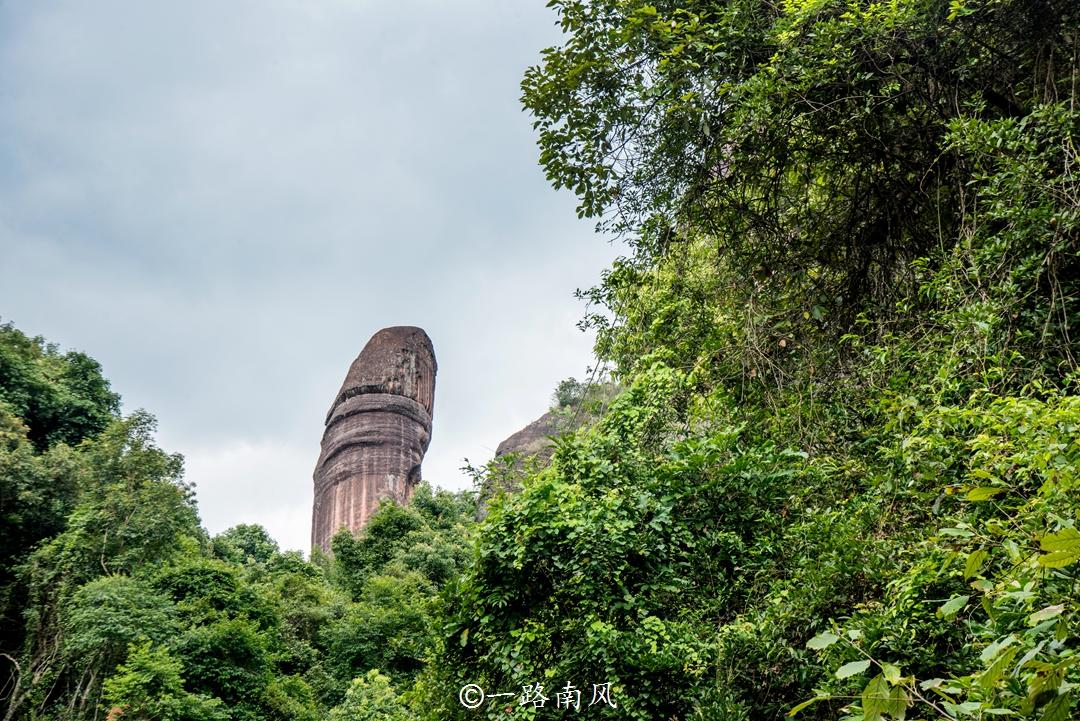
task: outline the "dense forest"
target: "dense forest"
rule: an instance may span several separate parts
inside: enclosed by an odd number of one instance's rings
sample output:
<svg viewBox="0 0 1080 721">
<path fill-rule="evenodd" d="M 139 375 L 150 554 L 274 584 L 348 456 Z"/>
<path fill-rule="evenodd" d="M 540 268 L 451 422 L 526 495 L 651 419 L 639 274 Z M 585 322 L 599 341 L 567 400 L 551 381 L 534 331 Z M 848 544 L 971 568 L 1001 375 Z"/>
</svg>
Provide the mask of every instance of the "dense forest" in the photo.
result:
<svg viewBox="0 0 1080 721">
<path fill-rule="evenodd" d="M 565 34 L 521 83 L 549 181 L 578 195 L 580 213 L 629 249 L 582 297 L 600 361 L 620 391 L 587 426 L 559 438 L 550 465 L 526 464 L 520 489 L 496 493 L 480 514 L 474 494 L 419 488 L 409 507 L 385 504 L 357 537 L 339 532 L 330 557 L 282 553 L 261 527 L 241 525 L 213 538 L 202 530 L 180 458 L 156 447 L 148 414 L 119 415 L 119 401 L 94 360 L 0 327 L 0 692 L 3 721 L 241 719 L 422 720 L 584 717 L 665 721 L 687 719 L 1075 719 L 1080 678 L 1080 399 L 1075 320 L 1080 322 L 1080 182 L 1078 175 L 1080 8 L 1071 0 L 722 1 L 551 0 Z M 472 685 L 490 696 L 476 706 L 459 690 Z M 500 468 L 476 470 L 480 486 Z"/>
</svg>

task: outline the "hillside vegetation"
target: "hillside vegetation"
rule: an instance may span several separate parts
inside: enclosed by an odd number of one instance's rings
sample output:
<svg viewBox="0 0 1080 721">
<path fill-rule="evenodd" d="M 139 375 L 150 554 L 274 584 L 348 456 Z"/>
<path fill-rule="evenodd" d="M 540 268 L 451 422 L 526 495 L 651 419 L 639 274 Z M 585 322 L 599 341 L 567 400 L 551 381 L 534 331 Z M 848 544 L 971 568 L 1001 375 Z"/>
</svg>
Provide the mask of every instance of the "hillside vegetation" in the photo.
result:
<svg viewBox="0 0 1080 721">
<path fill-rule="evenodd" d="M 149 415 L 123 417 L 96 364 L 5 328 L 0 336 L 0 454 L 3 719 L 531 719 L 575 717 L 646 720 L 837 719 L 1067 720 L 1080 715 L 1080 528 L 1080 398 L 1078 391 L 1080 188 L 1078 170 L 1080 10 L 1072 0 L 785 1 L 670 2 L 552 0 L 565 35 L 523 79 L 523 102 L 534 118 L 547 177 L 580 197 L 579 213 L 625 240 L 628 250 L 583 296 L 598 355 L 622 390 L 595 423 L 559 440 L 550 466 L 530 469 L 517 492 L 497 494 L 480 524 L 470 495 L 419 489 L 410 508 L 385 505 L 358 537 L 338 534 L 332 559 L 281 553 L 262 529 L 245 525 L 212 538 L 201 530 L 179 458 L 154 447 Z M 466 709 L 457 692 L 467 684 L 508 695 Z M 559 707 L 578 690 L 580 708 Z"/>
<path fill-rule="evenodd" d="M 1067 2 L 835 2 L 820 0 L 644 3 L 555 0 L 566 39 L 524 77 L 524 103 L 536 119 L 543 165 L 552 183 L 578 193 L 581 213 L 624 237 L 632 250 L 586 293 L 599 354 L 626 389 L 596 426 L 560 443 L 551 467 L 527 481 L 521 494 L 500 498 L 477 533 L 476 560 L 448 592 L 443 646 L 427 671 L 439 718 L 474 718 L 443 691 L 470 681 L 498 690 L 540 680 L 548 690 L 610 682 L 620 705 L 589 708 L 595 716 L 631 719 L 901 719 L 1074 718 L 1076 699 L 1080 399 L 1076 396 L 1079 188 L 1076 172 L 1078 7 Z M 490 718 L 521 718 L 534 710 L 491 708 Z"/>
<path fill-rule="evenodd" d="M 461 568 L 467 558 L 463 524 L 476 514 L 469 496 L 419 487 L 409 508 L 385 507 L 374 517 L 359 540 L 343 532 L 334 540 L 335 560 L 317 557 L 308 562 L 295 552 L 282 553 L 262 528 L 243 524 L 211 538 L 199 525 L 192 488 L 182 480 L 182 459 L 154 446 L 154 420 L 142 411 L 123 418 L 97 363 L 80 353 L 64 353 L 9 326 L 0 326 L 0 587 L 0 695 L 3 720 L 44 720 L 239 721 L 389 718 L 376 711 L 355 711 L 376 690 L 409 683 L 423 665 L 435 634 L 431 611 L 437 590 Z"/>
</svg>

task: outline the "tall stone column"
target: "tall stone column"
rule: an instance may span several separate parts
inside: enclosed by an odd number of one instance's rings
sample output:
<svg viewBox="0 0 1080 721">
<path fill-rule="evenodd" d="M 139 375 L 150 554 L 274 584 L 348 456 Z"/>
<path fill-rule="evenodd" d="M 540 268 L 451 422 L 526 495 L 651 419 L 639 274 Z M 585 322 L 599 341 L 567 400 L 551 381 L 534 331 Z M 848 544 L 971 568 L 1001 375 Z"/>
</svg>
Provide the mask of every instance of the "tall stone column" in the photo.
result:
<svg viewBox="0 0 1080 721">
<path fill-rule="evenodd" d="M 420 478 L 421 463 L 430 441 L 435 379 L 437 367 L 432 344 L 425 331 L 416 327 L 401 326 L 382 329 L 371 338 L 353 363 L 327 415 L 319 459 L 314 472 L 314 497 L 311 545 L 329 553 L 331 537 L 343 527 L 355 532 L 363 526 L 377 507 L 381 498 L 389 497 L 400 503 L 406 503 Z"/>
</svg>

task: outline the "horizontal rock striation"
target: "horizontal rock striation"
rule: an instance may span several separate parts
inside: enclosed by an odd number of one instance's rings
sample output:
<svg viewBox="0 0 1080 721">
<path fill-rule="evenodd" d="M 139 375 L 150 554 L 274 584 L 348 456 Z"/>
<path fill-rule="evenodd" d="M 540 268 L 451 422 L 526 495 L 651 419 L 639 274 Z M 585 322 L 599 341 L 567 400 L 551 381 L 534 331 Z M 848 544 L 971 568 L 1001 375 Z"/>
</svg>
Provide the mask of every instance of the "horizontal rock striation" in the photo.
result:
<svg viewBox="0 0 1080 721">
<path fill-rule="evenodd" d="M 373 336 L 353 363 L 327 415 L 319 459 L 314 472 L 314 495 L 312 533 L 312 547 L 328 552 L 331 538 L 339 529 L 360 530 L 383 498 L 391 498 L 400 503 L 406 503 L 420 478 L 421 464 L 430 441 L 435 379 L 437 368 L 431 340 L 421 328 L 401 326 L 383 329 Z"/>
</svg>

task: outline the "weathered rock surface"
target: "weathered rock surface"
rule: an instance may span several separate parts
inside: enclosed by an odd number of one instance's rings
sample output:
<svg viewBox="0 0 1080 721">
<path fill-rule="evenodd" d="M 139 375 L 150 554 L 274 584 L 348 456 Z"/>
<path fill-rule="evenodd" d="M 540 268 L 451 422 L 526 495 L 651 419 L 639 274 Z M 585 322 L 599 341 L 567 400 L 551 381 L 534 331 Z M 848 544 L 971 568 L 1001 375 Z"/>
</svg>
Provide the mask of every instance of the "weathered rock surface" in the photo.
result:
<svg viewBox="0 0 1080 721">
<path fill-rule="evenodd" d="M 604 409 L 619 392 L 619 387 L 613 382 L 606 381 L 581 387 L 581 395 L 566 402 L 556 402 L 556 406 L 498 444 L 493 461 L 487 467 L 487 473 L 480 485 L 477 518 L 482 519 L 487 515 L 487 503 L 500 491 L 517 492 L 530 471 L 545 468 L 551 460 L 556 448 L 552 438 L 576 431 L 595 422 L 602 414 Z"/>
<path fill-rule="evenodd" d="M 543 462 L 549 461 L 555 447 L 550 437 L 557 435 L 560 431 L 560 426 L 568 426 L 568 420 L 565 415 L 560 415 L 553 411 L 548 411 L 539 418 L 502 441 L 498 446 L 495 454 L 497 458 L 513 454 L 520 458 L 525 458 L 534 456 Z"/>
<path fill-rule="evenodd" d="M 582 424 L 583 419 L 564 408 L 548 411 L 498 444 L 495 456 L 479 489 L 479 498 L 477 518 L 482 520 L 487 515 L 487 503 L 500 491 L 515 492 L 519 490 L 528 470 L 546 467 L 550 462 L 555 449 L 552 438 L 574 430 Z"/>
<path fill-rule="evenodd" d="M 314 472 L 314 496 L 311 546 L 329 552 L 330 538 L 343 527 L 355 532 L 362 527 L 377 507 L 380 499 L 388 497 L 400 503 L 407 502 L 420 478 L 422 460 L 430 442 L 431 424 L 437 366 L 431 341 L 425 332 L 418 327 L 401 326 L 382 329 L 374 335 L 354 361 L 327 415 L 319 459 Z"/>
</svg>

